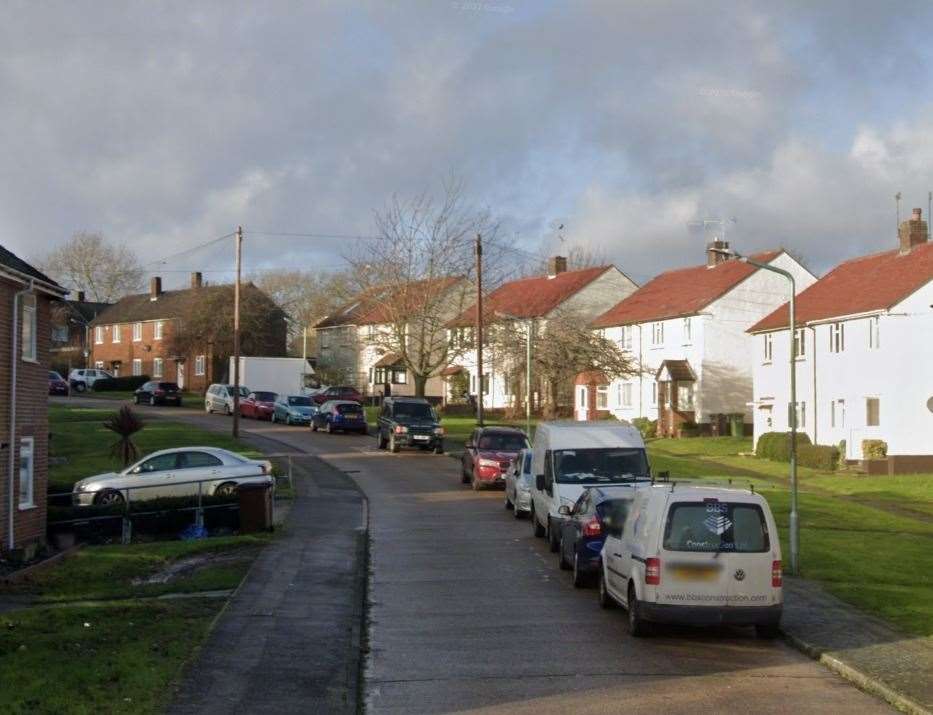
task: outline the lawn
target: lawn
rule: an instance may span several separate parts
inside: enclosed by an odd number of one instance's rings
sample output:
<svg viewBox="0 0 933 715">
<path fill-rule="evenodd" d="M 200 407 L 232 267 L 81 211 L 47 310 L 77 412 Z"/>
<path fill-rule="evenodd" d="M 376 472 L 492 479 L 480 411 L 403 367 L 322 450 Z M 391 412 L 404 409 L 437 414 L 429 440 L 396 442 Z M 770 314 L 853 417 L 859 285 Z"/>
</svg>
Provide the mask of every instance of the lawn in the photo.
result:
<svg viewBox="0 0 933 715">
<path fill-rule="evenodd" d="M 132 401 L 134 397 L 134 391 L 130 390 L 108 391 L 92 391 L 83 393 L 83 396 L 90 397 L 97 399 L 102 399 L 118 401 Z M 202 407 L 204 398 L 201 393 L 182 391 L 181 393 L 183 406 L 194 407 Z M 81 399 L 81 397 L 76 397 L 76 399 Z"/>
</svg>

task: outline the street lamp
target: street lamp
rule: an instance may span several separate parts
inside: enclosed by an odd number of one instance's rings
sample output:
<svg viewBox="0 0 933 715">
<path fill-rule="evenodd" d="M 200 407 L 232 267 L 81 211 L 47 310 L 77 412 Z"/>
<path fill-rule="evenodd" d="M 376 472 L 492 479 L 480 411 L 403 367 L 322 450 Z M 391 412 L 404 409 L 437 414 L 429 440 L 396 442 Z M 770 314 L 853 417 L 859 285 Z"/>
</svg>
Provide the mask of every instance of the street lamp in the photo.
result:
<svg viewBox="0 0 933 715">
<path fill-rule="evenodd" d="M 790 282 L 789 321 L 790 337 L 790 408 L 789 412 L 790 432 L 790 469 L 791 503 L 789 525 L 790 539 L 790 570 L 792 575 L 799 576 L 799 530 L 797 464 L 797 413 L 796 386 L 796 306 L 795 302 L 796 292 L 794 276 L 788 271 L 768 264 L 758 262 L 729 250 L 711 248 L 713 252 L 781 275 Z"/>
<path fill-rule="evenodd" d="M 531 366 L 532 352 L 533 318 L 523 319 L 513 315 L 497 311 L 496 315 L 501 318 L 509 320 L 520 321 L 524 320 L 526 327 L 526 384 L 525 407 L 526 434 L 530 439 L 531 431 Z"/>
</svg>

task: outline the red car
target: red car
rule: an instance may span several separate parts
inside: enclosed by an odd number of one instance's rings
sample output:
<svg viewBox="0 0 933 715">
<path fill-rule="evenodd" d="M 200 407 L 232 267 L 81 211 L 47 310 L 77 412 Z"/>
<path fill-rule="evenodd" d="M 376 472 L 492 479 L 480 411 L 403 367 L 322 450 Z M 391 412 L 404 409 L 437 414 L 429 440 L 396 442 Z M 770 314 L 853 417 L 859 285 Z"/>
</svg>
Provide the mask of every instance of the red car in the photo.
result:
<svg viewBox="0 0 933 715">
<path fill-rule="evenodd" d="M 486 486 L 504 486 L 505 475 L 513 460 L 521 450 L 530 446 L 526 435 L 521 429 L 507 427 L 483 427 L 475 429 L 465 444 L 461 465 L 461 479 L 463 484 L 472 484 L 474 491 Z"/>
<path fill-rule="evenodd" d="M 57 372 L 49 371 L 49 395 L 61 395 L 68 396 L 70 391 L 69 385 Z"/>
<path fill-rule="evenodd" d="M 240 413 L 243 418 L 253 418 L 259 420 L 271 420 L 272 415 L 277 394 L 273 392 L 263 391 L 255 391 L 248 394 L 245 398 L 240 401 Z"/>
<path fill-rule="evenodd" d="M 316 404 L 321 405 L 326 402 L 334 400 L 345 401 L 350 401 L 362 403 L 364 399 L 362 395 L 356 388 L 349 386 L 334 386 L 311 396 L 312 401 Z"/>
</svg>

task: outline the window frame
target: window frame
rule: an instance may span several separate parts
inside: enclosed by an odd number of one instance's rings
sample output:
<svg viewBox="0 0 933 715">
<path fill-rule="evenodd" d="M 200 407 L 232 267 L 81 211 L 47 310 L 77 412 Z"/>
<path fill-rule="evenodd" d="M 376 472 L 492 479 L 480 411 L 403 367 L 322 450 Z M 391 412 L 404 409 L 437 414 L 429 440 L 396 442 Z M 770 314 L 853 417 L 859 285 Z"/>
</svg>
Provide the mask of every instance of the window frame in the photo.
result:
<svg viewBox="0 0 933 715">
<path fill-rule="evenodd" d="M 20 332 L 20 355 L 22 360 L 28 362 L 38 362 L 37 330 L 38 326 L 37 301 L 34 293 L 27 293 L 22 296 L 20 308 L 20 317 L 21 321 Z"/>
<path fill-rule="evenodd" d="M 692 321 L 691 317 L 684 317 L 683 320 L 683 339 L 685 344 L 692 344 L 693 339 L 692 332 Z"/>
<path fill-rule="evenodd" d="M 829 329 L 830 347 L 830 353 L 837 354 L 844 352 L 845 348 L 845 326 L 844 322 L 830 323 Z"/>
<path fill-rule="evenodd" d="M 651 343 L 652 347 L 659 347 L 664 345 L 664 321 L 656 321 L 652 323 L 651 334 Z"/>
<path fill-rule="evenodd" d="M 142 360 L 139 358 L 133 358 L 131 365 L 131 374 L 134 376 L 140 376 L 143 374 L 142 369 Z"/>
<path fill-rule="evenodd" d="M 95 344 L 104 344 L 104 326 L 96 326 L 95 329 L 94 340 Z"/>
<path fill-rule="evenodd" d="M 870 350 L 875 350 L 880 349 L 880 316 L 871 316 L 868 320 L 868 346 Z"/>
<path fill-rule="evenodd" d="M 162 340 L 164 332 L 164 321 L 159 320 L 154 322 L 153 330 L 154 340 Z"/>
<path fill-rule="evenodd" d="M 204 376 L 206 373 L 206 355 L 198 355 L 195 357 L 194 374 L 196 376 Z"/>
<path fill-rule="evenodd" d="M 35 438 L 32 436 L 22 436 L 19 441 L 19 474 L 18 489 L 19 493 L 17 501 L 19 510 L 31 509 L 36 507 L 35 498 Z M 23 461 L 24 453 L 28 453 L 28 500 L 24 500 L 24 466 Z"/>
<path fill-rule="evenodd" d="M 132 324 L 132 342 L 138 342 L 142 341 L 143 327 L 143 323 L 138 321 Z"/>
<path fill-rule="evenodd" d="M 596 385 L 596 404 L 595 406 L 597 410 L 609 410 L 609 385 Z"/>
<path fill-rule="evenodd" d="M 805 328 L 796 328 L 792 337 L 794 356 L 795 360 L 802 360 L 806 358 L 806 339 Z"/>
<path fill-rule="evenodd" d="M 765 333 L 762 335 L 763 341 L 763 364 L 769 364 L 773 362 L 773 333 Z"/>
<path fill-rule="evenodd" d="M 164 378 L 164 362 L 163 358 L 159 357 L 154 357 L 153 360 L 152 378 Z"/>
<path fill-rule="evenodd" d="M 114 324 L 112 327 L 112 343 L 116 344 L 121 342 L 122 336 L 121 324 Z"/>
</svg>

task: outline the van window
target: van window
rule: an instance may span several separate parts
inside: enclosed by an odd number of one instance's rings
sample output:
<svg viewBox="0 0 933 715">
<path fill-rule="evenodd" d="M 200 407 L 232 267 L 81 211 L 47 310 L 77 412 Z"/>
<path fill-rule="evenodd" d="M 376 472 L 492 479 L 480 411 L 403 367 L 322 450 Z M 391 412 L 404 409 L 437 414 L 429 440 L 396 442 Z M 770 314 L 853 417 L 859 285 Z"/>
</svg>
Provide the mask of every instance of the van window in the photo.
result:
<svg viewBox="0 0 933 715">
<path fill-rule="evenodd" d="M 706 500 L 702 502 L 684 502 L 672 504 L 669 511 L 664 536 L 664 549 L 670 551 L 755 553 L 769 551 L 770 545 L 766 522 L 760 506 L 754 504 L 721 502 L 717 500 Z"/>
<path fill-rule="evenodd" d="M 631 481 L 635 479 L 648 477 L 648 464 L 644 449 L 638 448 L 591 448 L 593 449 L 561 450 L 554 452 L 554 469 L 558 483 L 574 484 L 585 483 L 613 483 Z"/>
<path fill-rule="evenodd" d="M 605 525 L 613 531 L 621 532 L 627 520 L 632 503 L 631 499 L 611 499 L 602 502 L 596 506 L 597 513 Z"/>
</svg>

